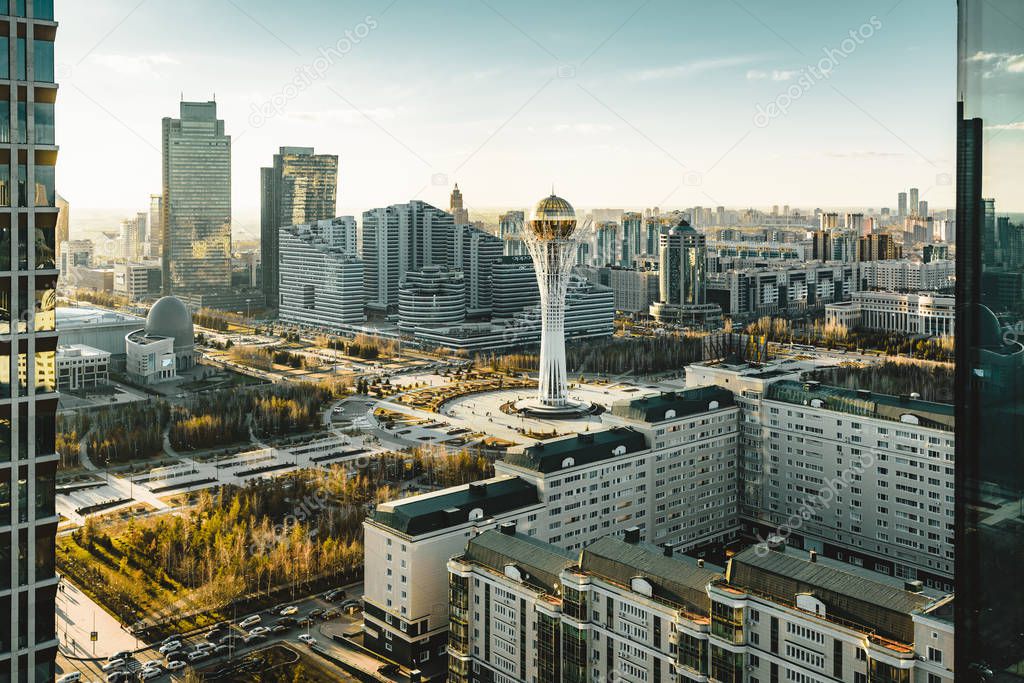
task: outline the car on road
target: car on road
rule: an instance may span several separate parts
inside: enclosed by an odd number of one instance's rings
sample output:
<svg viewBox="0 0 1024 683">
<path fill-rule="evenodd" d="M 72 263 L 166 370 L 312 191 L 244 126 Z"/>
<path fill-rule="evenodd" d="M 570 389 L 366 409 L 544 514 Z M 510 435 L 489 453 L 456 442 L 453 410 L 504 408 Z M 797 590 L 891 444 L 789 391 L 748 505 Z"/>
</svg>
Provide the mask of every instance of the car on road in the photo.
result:
<svg viewBox="0 0 1024 683">
<path fill-rule="evenodd" d="M 207 651 L 211 650 L 216 646 L 212 643 L 208 642 L 199 642 L 194 646 L 194 651 Z"/>
<path fill-rule="evenodd" d="M 128 661 L 127 659 L 113 659 L 104 664 L 101 668 L 102 672 L 106 673 L 123 669 L 123 668 L 127 667 Z"/>
<path fill-rule="evenodd" d="M 140 678 L 144 680 L 148 680 L 162 676 L 164 672 L 161 668 L 157 667 L 144 667 L 139 673 Z"/>
<path fill-rule="evenodd" d="M 81 672 L 76 671 L 65 674 L 57 679 L 56 683 L 78 683 L 81 679 Z"/>
<path fill-rule="evenodd" d="M 201 661 L 211 656 L 209 652 L 205 650 L 197 650 L 189 653 L 188 658 L 189 662 L 194 662 Z"/>
<path fill-rule="evenodd" d="M 257 634 L 250 634 L 244 637 L 243 638 L 243 643 L 248 644 L 262 640 L 266 640 L 266 634 L 259 633 Z"/>
<path fill-rule="evenodd" d="M 265 626 L 258 626 L 250 630 L 249 635 L 254 635 L 258 636 L 261 635 L 265 635 L 270 632 L 271 629 Z"/>
<path fill-rule="evenodd" d="M 132 658 L 134 653 L 131 651 L 126 650 L 117 652 L 109 656 L 107 660 L 109 662 L 116 660 L 127 660 Z"/>
<path fill-rule="evenodd" d="M 106 679 L 107 683 L 127 683 L 130 681 L 134 680 L 134 675 L 126 671 L 115 671 L 107 675 Z"/>
<path fill-rule="evenodd" d="M 291 629 L 289 626 L 282 624 L 277 624 L 270 629 L 272 633 L 277 634 L 285 632 Z"/>
<path fill-rule="evenodd" d="M 188 654 L 183 650 L 177 650 L 177 651 L 169 653 L 165 656 L 166 660 L 170 663 L 176 661 L 187 661 Z"/>
<path fill-rule="evenodd" d="M 381 665 L 378 669 L 377 668 L 378 673 L 385 675 L 392 675 L 396 674 L 400 671 L 400 667 L 397 664 L 391 663 Z"/>
<path fill-rule="evenodd" d="M 295 614 L 298 612 L 298 608 L 294 605 L 290 605 L 283 608 L 278 614 L 282 616 L 290 616 Z"/>
<path fill-rule="evenodd" d="M 245 618 L 238 624 L 240 628 L 247 629 L 258 624 L 262 621 L 262 617 L 259 615 L 252 615 Z"/>
<path fill-rule="evenodd" d="M 174 634 L 165 638 L 165 639 L 161 641 L 161 645 L 165 645 L 171 642 L 179 641 L 183 640 L 183 636 L 178 634 Z"/>
<path fill-rule="evenodd" d="M 209 631 L 204 638 L 209 642 L 218 642 L 222 638 L 230 632 L 226 629 L 218 629 Z"/>
<path fill-rule="evenodd" d="M 345 599 L 346 595 L 346 591 L 340 588 L 336 588 L 328 591 L 323 595 L 323 598 L 328 601 L 333 601 L 341 599 Z"/>
<path fill-rule="evenodd" d="M 296 626 L 305 627 L 313 625 L 313 620 L 308 617 L 304 617 L 296 621 Z"/>
<path fill-rule="evenodd" d="M 313 646 L 317 642 L 315 638 L 308 634 L 301 634 L 297 637 L 299 641 L 309 646 Z"/>
<path fill-rule="evenodd" d="M 168 671 L 177 671 L 186 667 L 186 662 L 182 660 L 175 660 L 168 662 L 167 667 Z"/>
<path fill-rule="evenodd" d="M 296 625 L 298 620 L 293 617 L 281 617 L 274 622 L 275 625 L 279 625 L 288 627 L 292 627 Z"/>
<path fill-rule="evenodd" d="M 158 652 L 163 655 L 167 655 L 181 649 L 182 647 L 182 642 L 179 640 L 175 640 L 167 643 L 158 648 Z"/>
<path fill-rule="evenodd" d="M 324 612 L 321 617 L 325 621 L 334 619 L 340 617 L 340 611 L 333 609 L 329 609 Z"/>
<path fill-rule="evenodd" d="M 312 619 L 316 619 L 321 617 L 324 614 L 325 610 L 321 608 L 315 608 L 308 613 L 308 617 Z"/>
</svg>

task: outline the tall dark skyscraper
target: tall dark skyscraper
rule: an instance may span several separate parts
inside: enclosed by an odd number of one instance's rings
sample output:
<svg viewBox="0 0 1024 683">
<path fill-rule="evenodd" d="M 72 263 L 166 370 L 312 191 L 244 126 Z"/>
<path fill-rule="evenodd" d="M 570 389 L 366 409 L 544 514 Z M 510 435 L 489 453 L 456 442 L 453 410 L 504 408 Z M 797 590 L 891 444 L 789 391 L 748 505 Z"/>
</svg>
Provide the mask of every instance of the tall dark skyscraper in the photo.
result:
<svg viewBox="0 0 1024 683">
<path fill-rule="evenodd" d="M 1 31 L 0 89 L 4 99 L 0 121 L 0 150 L 5 160 L 0 167 L 0 323 L 0 440 L 0 550 L 3 558 L 0 585 L 0 681 L 53 682 L 57 642 L 55 626 L 55 537 L 58 520 L 55 509 L 55 417 L 57 406 L 55 356 L 56 233 L 59 209 L 56 205 L 54 115 L 57 86 L 54 82 L 54 42 L 57 29 L 51 0 L 0 2 Z"/>
<path fill-rule="evenodd" d="M 226 291 L 231 287 L 231 138 L 225 132 L 224 122 L 217 119 L 216 102 L 184 102 L 180 104 L 180 119 L 164 118 L 162 123 L 163 249 L 163 286 L 166 294 L 197 295 Z"/>
<path fill-rule="evenodd" d="M 268 306 L 277 308 L 279 285 L 279 232 L 281 227 L 310 224 L 335 217 L 338 174 L 338 157 L 334 155 L 315 154 L 313 148 L 299 147 L 282 147 L 273 159 L 273 166 L 261 168 L 261 254 L 262 286 Z"/>
<path fill-rule="evenodd" d="M 1012 134 L 1024 109 L 1024 92 L 1019 71 L 1024 45 L 1024 4 L 1016 0 L 959 0 L 957 172 L 956 377 L 956 667 L 958 681 L 1019 681 L 1024 675 L 1024 588 L 1019 576 L 1024 562 L 1024 362 L 1024 268 L 1006 247 L 1020 238 L 1024 205 L 1024 165 L 1021 161 L 1019 136 Z"/>
</svg>

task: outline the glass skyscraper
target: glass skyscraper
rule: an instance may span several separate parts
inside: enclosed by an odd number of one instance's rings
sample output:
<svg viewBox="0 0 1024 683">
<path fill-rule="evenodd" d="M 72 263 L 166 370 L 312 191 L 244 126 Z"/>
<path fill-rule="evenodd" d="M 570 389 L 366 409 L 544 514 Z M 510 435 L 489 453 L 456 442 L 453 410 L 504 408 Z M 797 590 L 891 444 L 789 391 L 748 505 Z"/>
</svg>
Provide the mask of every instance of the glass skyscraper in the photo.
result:
<svg viewBox="0 0 1024 683">
<path fill-rule="evenodd" d="M 231 137 L 225 134 L 224 122 L 217 119 L 216 102 L 184 102 L 180 102 L 180 119 L 164 118 L 162 123 L 163 241 L 163 286 L 166 294 L 197 295 L 228 291 L 231 285 Z"/>
<path fill-rule="evenodd" d="M 1020 128 L 1024 105 L 1024 81 L 1020 70 L 1024 48 L 1024 4 L 1018 0 L 959 0 L 957 173 L 956 472 L 955 568 L 956 572 L 956 668 L 959 681 L 1024 679 L 1024 585 L 1020 578 L 1024 557 L 1024 266 L 1024 158 Z"/>
<path fill-rule="evenodd" d="M 57 335 L 55 328 L 56 234 L 59 211 L 54 188 L 57 151 L 54 136 L 54 105 L 58 88 L 54 81 L 54 42 L 57 28 L 51 0 L 0 0 L 0 99 L 0 286 L 0 438 L 0 681 L 53 681 L 57 642 L 55 624 L 55 537 L 58 520 L 55 510 L 55 417 L 57 406 L 55 366 Z"/>
<path fill-rule="evenodd" d="M 281 147 L 278 154 L 274 155 L 272 167 L 261 168 L 261 256 L 262 284 L 267 306 L 279 307 L 279 232 L 282 227 L 311 224 L 335 217 L 338 170 L 338 157 L 334 155 L 316 155 L 313 148 L 297 147 Z"/>
</svg>

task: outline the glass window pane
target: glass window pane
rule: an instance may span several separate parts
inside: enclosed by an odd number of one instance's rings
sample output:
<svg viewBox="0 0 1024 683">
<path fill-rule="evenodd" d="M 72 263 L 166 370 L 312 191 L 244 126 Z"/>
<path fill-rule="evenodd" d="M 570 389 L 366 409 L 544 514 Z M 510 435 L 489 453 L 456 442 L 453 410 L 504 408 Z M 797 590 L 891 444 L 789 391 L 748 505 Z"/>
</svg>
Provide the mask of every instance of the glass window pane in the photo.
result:
<svg viewBox="0 0 1024 683">
<path fill-rule="evenodd" d="M 16 72 L 15 79 L 25 81 L 27 76 L 26 63 L 26 39 L 20 37 L 16 39 Z"/>
<path fill-rule="evenodd" d="M 33 16 L 38 19 L 53 20 L 54 16 L 53 4 L 53 0 L 33 0 Z"/>
<path fill-rule="evenodd" d="M 0 164 L 0 206 L 7 207 L 11 206 L 11 188 L 10 167 L 6 164 Z"/>
<path fill-rule="evenodd" d="M 40 144 L 55 144 L 55 136 L 54 105 L 50 103 L 34 103 L 34 121 L 35 143 Z M 2 120 L 0 120 L 0 136 L 4 135 Z"/>
<path fill-rule="evenodd" d="M 24 144 L 27 143 L 27 130 L 28 126 L 27 115 L 27 104 L 24 102 L 16 102 L 17 118 L 17 123 L 16 142 Z"/>
<path fill-rule="evenodd" d="M 10 105 L 10 101 L 0 101 L 0 143 L 7 143 L 11 142 L 11 128 Z"/>
<path fill-rule="evenodd" d="M 55 167 L 51 166 L 35 166 L 35 188 L 33 200 L 34 206 L 55 206 Z"/>
<path fill-rule="evenodd" d="M 54 82 L 54 43 L 49 41 L 36 40 L 34 43 L 34 78 L 36 81 L 49 82 Z"/>
<path fill-rule="evenodd" d="M 9 39 L 6 35 L 0 38 L 0 78 L 6 79 L 10 77 L 9 48 Z"/>
</svg>

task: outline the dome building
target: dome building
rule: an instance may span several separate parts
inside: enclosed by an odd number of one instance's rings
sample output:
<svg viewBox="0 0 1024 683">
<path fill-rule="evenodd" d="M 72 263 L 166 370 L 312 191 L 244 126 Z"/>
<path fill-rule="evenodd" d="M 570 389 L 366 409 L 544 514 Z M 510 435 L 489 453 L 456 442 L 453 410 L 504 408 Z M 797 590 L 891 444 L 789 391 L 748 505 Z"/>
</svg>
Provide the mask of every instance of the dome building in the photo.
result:
<svg viewBox="0 0 1024 683">
<path fill-rule="evenodd" d="M 191 316 L 185 304 L 176 297 L 168 296 L 160 299 L 150 309 L 144 328 L 133 331 L 126 335 L 127 372 L 132 379 L 142 384 L 155 384 L 178 379 L 179 373 L 195 368 L 194 329 Z"/>
</svg>

